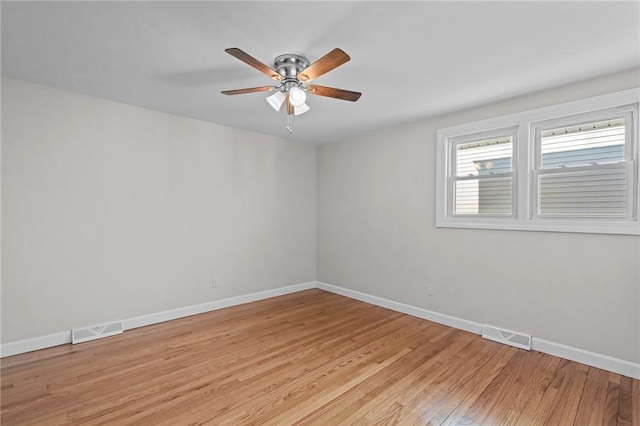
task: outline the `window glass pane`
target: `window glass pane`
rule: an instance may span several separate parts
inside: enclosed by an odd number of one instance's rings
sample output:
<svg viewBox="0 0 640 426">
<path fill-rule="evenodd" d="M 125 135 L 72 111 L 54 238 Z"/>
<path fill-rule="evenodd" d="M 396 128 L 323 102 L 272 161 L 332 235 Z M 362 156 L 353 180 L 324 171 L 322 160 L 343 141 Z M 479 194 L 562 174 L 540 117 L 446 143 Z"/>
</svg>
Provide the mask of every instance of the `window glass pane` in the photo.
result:
<svg viewBox="0 0 640 426">
<path fill-rule="evenodd" d="M 597 169 L 585 172 L 552 173 L 539 175 L 538 214 L 554 216 L 616 217 L 625 216 L 627 211 L 627 174 L 624 167 L 610 169 Z"/>
<path fill-rule="evenodd" d="M 625 118 L 619 118 L 611 120 L 600 121 L 542 131 L 541 137 L 541 163 L 543 168 L 582 166 L 593 164 L 604 164 L 624 161 L 625 127 Z"/>
<path fill-rule="evenodd" d="M 464 215 L 512 215 L 512 177 L 501 177 L 499 178 L 486 178 L 455 181 L 454 190 L 454 213 Z"/>
<path fill-rule="evenodd" d="M 507 137 L 495 138 L 456 145 L 456 176 L 471 176 L 488 175 L 512 171 L 512 160 L 513 144 L 512 137 Z"/>
</svg>

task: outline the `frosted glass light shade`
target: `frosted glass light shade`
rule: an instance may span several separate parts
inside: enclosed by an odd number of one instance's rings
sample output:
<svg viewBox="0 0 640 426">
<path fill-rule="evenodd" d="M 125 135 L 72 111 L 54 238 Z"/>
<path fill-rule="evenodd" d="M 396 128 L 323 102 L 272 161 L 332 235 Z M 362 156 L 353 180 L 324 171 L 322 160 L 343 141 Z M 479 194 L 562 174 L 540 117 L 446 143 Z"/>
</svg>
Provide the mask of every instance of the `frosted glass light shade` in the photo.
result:
<svg viewBox="0 0 640 426">
<path fill-rule="evenodd" d="M 299 107 L 303 105 L 305 103 L 306 99 L 306 94 L 303 90 L 299 88 L 294 86 L 289 91 L 289 95 L 290 103 L 295 107 Z"/>
<path fill-rule="evenodd" d="M 276 91 L 275 93 L 267 97 L 266 99 L 271 106 L 277 111 L 278 111 L 285 100 L 285 95 L 280 91 Z"/>
<path fill-rule="evenodd" d="M 298 106 L 294 106 L 294 115 L 300 115 L 308 111 L 311 108 L 305 103 L 301 104 L 303 105 Z"/>
</svg>

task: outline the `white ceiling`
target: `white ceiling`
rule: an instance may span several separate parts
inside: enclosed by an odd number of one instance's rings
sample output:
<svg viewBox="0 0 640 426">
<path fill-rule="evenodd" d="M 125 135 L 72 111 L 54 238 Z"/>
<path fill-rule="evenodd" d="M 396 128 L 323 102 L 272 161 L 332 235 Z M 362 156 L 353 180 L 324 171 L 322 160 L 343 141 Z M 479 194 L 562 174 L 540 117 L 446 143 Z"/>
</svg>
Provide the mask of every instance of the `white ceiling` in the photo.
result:
<svg viewBox="0 0 640 426">
<path fill-rule="evenodd" d="M 245 2 L 1 2 L 2 45 L 2 75 L 103 98 L 234 127 L 317 144 L 332 142 L 354 135 L 578 81 L 640 66 L 640 3 L 636 1 L 528 2 L 522 1 L 500 2 Z M 290 137 L 285 130 L 286 114 L 276 112 L 265 102 L 266 93 L 225 96 L 219 91 L 272 84 L 272 80 L 224 52 L 227 47 L 238 47 L 270 66 L 279 53 L 305 54 L 312 62 L 337 46 L 348 52 L 352 61 L 315 80 L 317 84 L 363 92 L 362 99 L 354 103 L 312 95 L 308 101 L 311 111 L 294 119 L 294 133 Z"/>
</svg>

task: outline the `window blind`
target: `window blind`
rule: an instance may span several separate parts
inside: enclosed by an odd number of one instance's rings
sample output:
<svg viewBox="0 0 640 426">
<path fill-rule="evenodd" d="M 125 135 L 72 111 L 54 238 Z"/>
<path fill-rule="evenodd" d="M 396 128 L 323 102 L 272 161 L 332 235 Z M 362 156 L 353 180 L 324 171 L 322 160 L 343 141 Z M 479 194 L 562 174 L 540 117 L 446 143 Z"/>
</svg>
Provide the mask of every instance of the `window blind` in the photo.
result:
<svg viewBox="0 0 640 426">
<path fill-rule="evenodd" d="M 609 169 L 597 169 L 585 172 L 571 173 L 555 173 L 538 175 L 539 183 L 538 213 L 544 215 L 583 216 L 594 217 L 592 216 L 624 217 L 627 212 L 627 172 L 625 166 Z"/>
</svg>

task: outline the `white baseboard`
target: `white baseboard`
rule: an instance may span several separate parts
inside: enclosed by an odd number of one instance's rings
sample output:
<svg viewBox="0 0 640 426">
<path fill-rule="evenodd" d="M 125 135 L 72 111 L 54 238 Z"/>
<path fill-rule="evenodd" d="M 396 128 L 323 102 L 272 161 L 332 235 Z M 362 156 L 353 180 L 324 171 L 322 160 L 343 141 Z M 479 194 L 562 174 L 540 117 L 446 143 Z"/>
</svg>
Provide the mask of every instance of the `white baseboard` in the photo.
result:
<svg viewBox="0 0 640 426">
<path fill-rule="evenodd" d="M 279 296 L 300 291 L 311 289 L 317 287 L 313 281 L 304 283 L 282 287 L 244 295 L 236 296 L 225 299 L 209 302 L 141 316 L 123 320 L 123 329 L 127 330 L 163 322 L 207 312 L 226 308 L 256 301 L 262 300 Z"/>
<path fill-rule="evenodd" d="M 126 319 L 122 321 L 124 330 L 128 330 L 198 314 L 257 301 L 305 290 L 316 288 L 364 302 L 473 333 L 481 335 L 483 324 L 476 322 L 440 313 L 322 282 L 308 282 L 229 298 Z M 640 364 L 537 338 L 532 336 L 532 349 L 538 351 L 640 380 Z M 71 330 L 43 336 L 7 343 L 0 345 L 0 358 L 71 343 Z"/>
<path fill-rule="evenodd" d="M 477 334 L 481 334 L 483 325 L 479 323 L 440 313 L 394 301 L 333 285 L 321 282 L 317 282 L 317 288 L 374 305 L 379 306 L 416 317 L 429 320 L 435 322 Z"/>
<path fill-rule="evenodd" d="M 261 300 L 309 289 L 316 288 L 316 282 L 312 281 L 244 295 L 204 303 L 141 316 L 123 320 L 123 329 L 127 330 L 211 311 Z M 0 345 L 0 358 L 71 343 L 71 330 L 13 342 L 4 343 Z"/>
<path fill-rule="evenodd" d="M 72 333 L 70 329 L 69 331 L 65 331 L 18 341 L 5 343 L 0 345 L 0 358 L 6 357 L 19 354 L 71 343 L 72 339 L 71 337 Z"/>
<path fill-rule="evenodd" d="M 322 282 L 317 282 L 316 287 L 323 290 L 413 316 L 481 335 L 483 324 L 413 306 Z M 532 337 L 532 349 L 541 352 L 556 356 L 640 380 L 640 364 L 569 346 Z"/>
<path fill-rule="evenodd" d="M 532 349 L 541 352 L 602 369 L 629 377 L 640 380 L 640 364 L 577 348 L 533 337 L 532 340 Z"/>
</svg>

